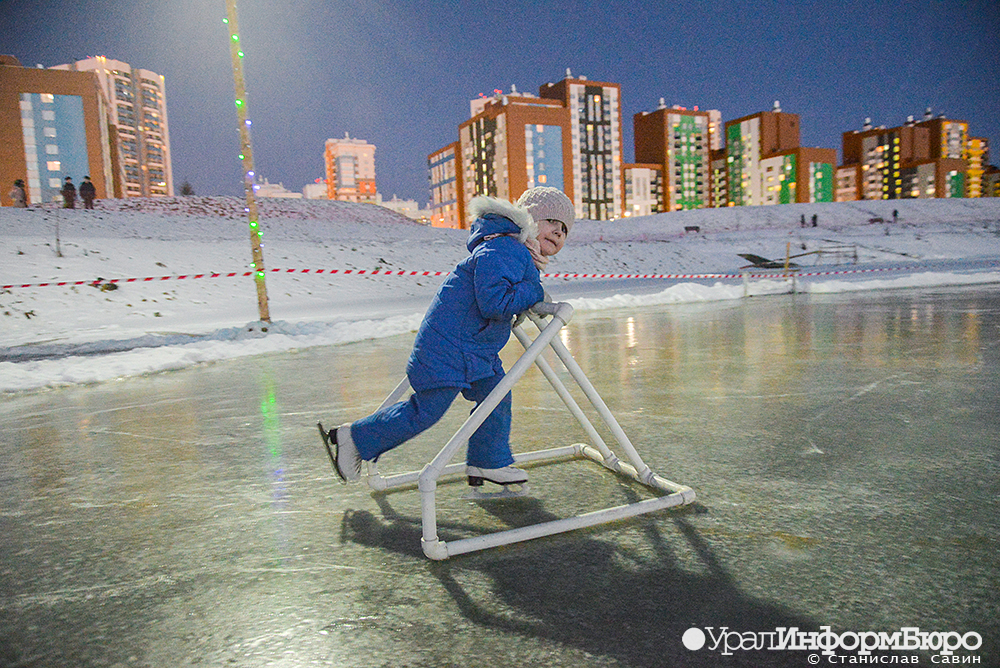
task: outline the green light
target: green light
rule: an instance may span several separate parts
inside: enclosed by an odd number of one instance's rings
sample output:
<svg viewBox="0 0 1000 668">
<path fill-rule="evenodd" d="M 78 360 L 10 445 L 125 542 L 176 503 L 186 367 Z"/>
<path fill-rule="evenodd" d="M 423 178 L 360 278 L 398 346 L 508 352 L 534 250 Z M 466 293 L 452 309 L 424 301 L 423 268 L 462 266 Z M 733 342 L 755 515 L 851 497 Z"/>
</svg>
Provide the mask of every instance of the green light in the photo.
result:
<svg viewBox="0 0 1000 668">
<path fill-rule="evenodd" d="M 223 21 L 224 24 L 228 24 L 229 22 L 228 18 L 224 18 Z"/>
<path fill-rule="evenodd" d="M 233 34 L 232 36 L 232 40 L 235 42 L 239 41 L 239 37 L 237 34 Z"/>
<path fill-rule="evenodd" d="M 244 52 L 241 51 L 243 50 L 241 50 L 237 52 L 238 57 L 243 58 L 244 56 Z"/>
<path fill-rule="evenodd" d="M 258 222 L 256 221 L 250 221 L 249 225 L 250 225 L 251 228 L 255 228 L 258 226 Z"/>
<path fill-rule="evenodd" d="M 256 275 L 258 277 L 256 278 L 263 279 L 265 275 L 266 274 L 262 271 L 258 271 Z"/>
<path fill-rule="evenodd" d="M 235 102 L 235 103 L 237 107 L 241 107 L 243 104 L 243 100 L 239 99 L 238 98 Z"/>
<path fill-rule="evenodd" d="M 243 160 L 245 159 L 245 155 L 241 153 L 238 157 L 241 159 L 239 160 Z"/>
</svg>

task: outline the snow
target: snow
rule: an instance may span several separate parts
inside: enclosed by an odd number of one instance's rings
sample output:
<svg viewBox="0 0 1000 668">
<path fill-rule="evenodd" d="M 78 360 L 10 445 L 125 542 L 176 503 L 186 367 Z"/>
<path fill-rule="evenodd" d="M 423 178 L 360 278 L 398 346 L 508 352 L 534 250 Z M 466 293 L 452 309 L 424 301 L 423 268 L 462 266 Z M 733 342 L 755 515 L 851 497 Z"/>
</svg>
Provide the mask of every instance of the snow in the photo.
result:
<svg viewBox="0 0 1000 668">
<path fill-rule="evenodd" d="M 0 288 L 0 392 L 14 392 L 110 380 L 234 358 L 397 335 L 415 331 L 443 276 L 329 273 L 334 270 L 447 272 L 466 255 L 466 232 L 421 226 L 387 209 L 371 205 L 307 200 L 261 199 L 260 212 L 264 258 L 270 270 L 266 277 L 272 323 L 260 323 L 253 279 L 242 276 L 250 262 L 249 232 L 243 202 L 236 197 L 99 200 L 95 211 L 0 208 L 1 265 Z M 550 262 L 548 273 L 652 275 L 707 274 L 737 275 L 746 262 L 736 253 L 752 253 L 780 261 L 789 253 L 827 252 L 795 259 L 803 268 L 796 284 L 798 291 L 822 293 L 1000 282 L 1000 199 L 957 199 L 809 204 L 689 211 L 610 222 L 577 221 L 564 251 Z M 745 286 L 740 278 L 603 280 L 547 277 L 545 287 L 556 301 L 568 301 L 579 311 L 743 298 Z M 752 295 L 788 292 L 791 283 L 784 279 L 755 279 L 749 283 Z M 802 214 L 809 222 L 816 213 L 819 227 L 800 228 Z M 871 223 L 872 218 L 890 220 L 897 209 L 898 223 Z M 125 279 L 150 277 L 156 280 L 128 283 Z M 63 281 L 82 285 L 38 286 Z M 214 274 L 220 277 L 191 278 L 196 274 Z"/>
</svg>

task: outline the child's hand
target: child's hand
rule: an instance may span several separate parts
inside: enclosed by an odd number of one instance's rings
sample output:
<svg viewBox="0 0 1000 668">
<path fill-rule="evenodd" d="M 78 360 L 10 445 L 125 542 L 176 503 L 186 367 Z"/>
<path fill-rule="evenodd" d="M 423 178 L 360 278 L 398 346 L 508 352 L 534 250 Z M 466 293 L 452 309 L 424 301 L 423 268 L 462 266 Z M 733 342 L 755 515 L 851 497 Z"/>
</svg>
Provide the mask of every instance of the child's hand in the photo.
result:
<svg viewBox="0 0 1000 668">
<path fill-rule="evenodd" d="M 533 261 L 537 269 L 541 271 L 545 269 L 548 263 L 548 257 L 542 255 L 540 245 L 536 238 L 529 238 L 524 242 L 530 253 Z"/>
</svg>

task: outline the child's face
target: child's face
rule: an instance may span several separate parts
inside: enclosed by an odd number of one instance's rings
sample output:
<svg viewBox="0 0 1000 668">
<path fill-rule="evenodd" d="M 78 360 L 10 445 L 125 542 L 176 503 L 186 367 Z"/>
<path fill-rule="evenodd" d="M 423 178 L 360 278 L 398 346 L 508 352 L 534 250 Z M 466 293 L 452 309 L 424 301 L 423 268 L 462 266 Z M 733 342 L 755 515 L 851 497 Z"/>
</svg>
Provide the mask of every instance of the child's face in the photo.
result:
<svg viewBox="0 0 1000 668">
<path fill-rule="evenodd" d="M 537 237 L 540 247 L 541 256 L 552 256 L 558 253 L 564 246 L 568 232 L 565 224 L 560 221 L 545 219 L 538 223 L 539 232 Z"/>
</svg>

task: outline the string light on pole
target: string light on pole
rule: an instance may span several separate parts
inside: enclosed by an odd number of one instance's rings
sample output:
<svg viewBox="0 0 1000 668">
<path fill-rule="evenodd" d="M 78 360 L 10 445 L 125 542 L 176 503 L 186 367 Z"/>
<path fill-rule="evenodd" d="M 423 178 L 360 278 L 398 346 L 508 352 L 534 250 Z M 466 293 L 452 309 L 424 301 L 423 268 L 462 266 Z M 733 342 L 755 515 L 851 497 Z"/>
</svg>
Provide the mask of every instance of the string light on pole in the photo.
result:
<svg viewBox="0 0 1000 668">
<path fill-rule="evenodd" d="M 235 89 L 235 105 L 239 121 L 240 147 L 239 158 L 243 165 L 246 205 L 245 209 L 248 218 L 252 255 L 252 264 L 256 287 L 260 321 L 270 322 L 268 302 L 265 279 L 266 270 L 261 245 L 262 232 L 259 223 L 254 180 L 255 172 L 249 131 L 252 124 L 247 117 L 246 89 L 242 63 L 245 54 L 241 47 L 235 0 L 226 0 L 227 16 L 224 22 L 228 29 Z"/>
</svg>

